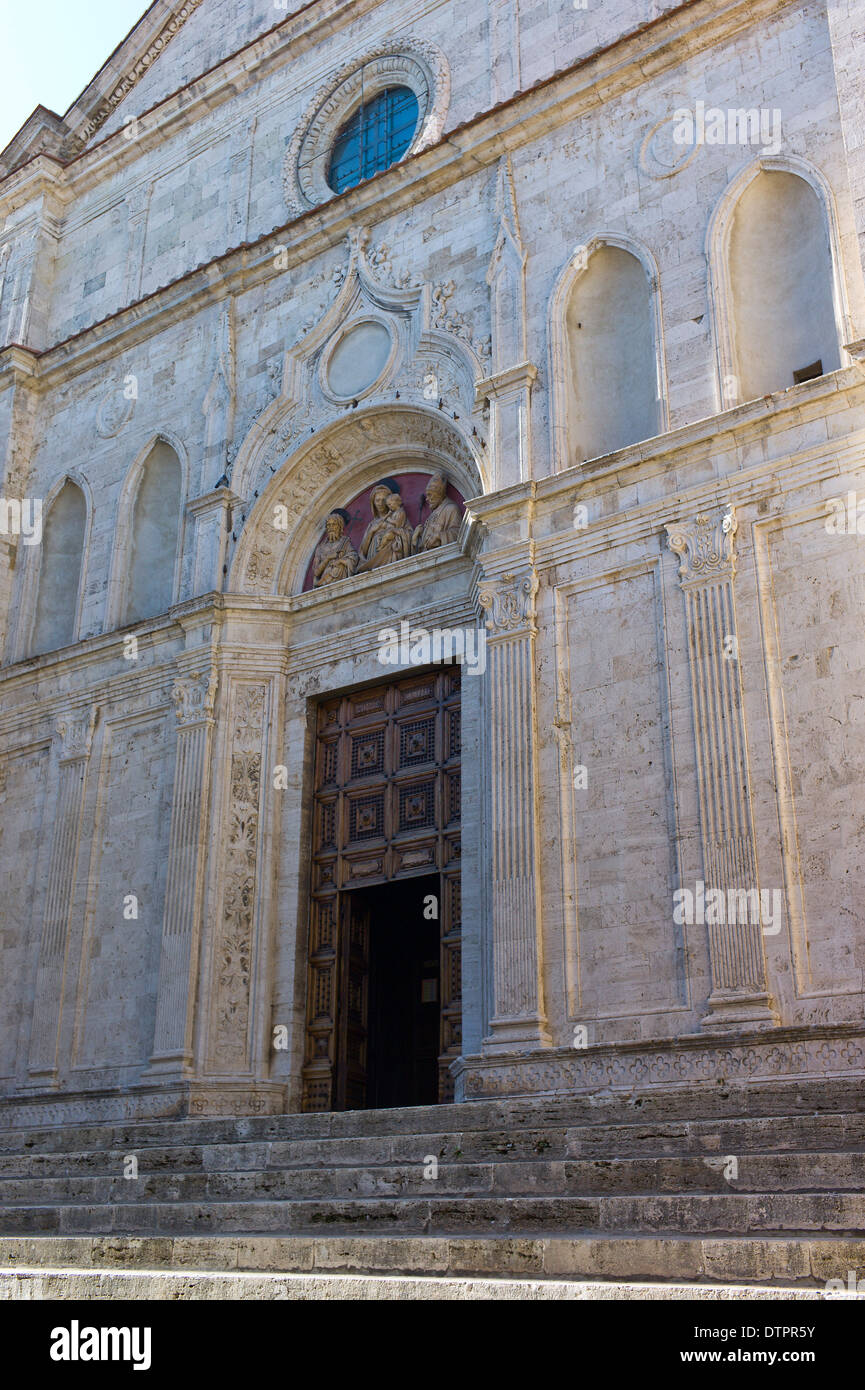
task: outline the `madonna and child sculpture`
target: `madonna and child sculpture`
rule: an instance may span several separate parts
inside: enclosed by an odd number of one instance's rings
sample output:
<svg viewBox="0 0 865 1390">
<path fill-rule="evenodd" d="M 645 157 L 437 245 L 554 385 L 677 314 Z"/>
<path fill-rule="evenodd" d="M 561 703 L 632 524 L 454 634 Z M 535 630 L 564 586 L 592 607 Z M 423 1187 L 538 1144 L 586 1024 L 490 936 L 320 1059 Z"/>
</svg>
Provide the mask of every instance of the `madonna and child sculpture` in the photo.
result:
<svg viewBox="0 0 865 1390">
<path fill-rule="evenodd" d="M 430 510 L 429 515 L 414 528 L 410 525 L 398 483 L 392 478 L 385 478 L 373 489 L 370 499 L 372 518 L 364 533 L 358 554 L 347 532 L 352 519 L 344 508 L 335 508 L 326 518 L 324 535 L 315 550 L 313 566 L 313 587 L 318 588 L 353 575 L 367 573 L 410 556 L 425 553 L 451 543 L 457 539 L 461 521 L 461 508 L 447 496 L 447 477 L 442 473 L 436 473 L 429 479 L 423 497 Z"/>
</svg>

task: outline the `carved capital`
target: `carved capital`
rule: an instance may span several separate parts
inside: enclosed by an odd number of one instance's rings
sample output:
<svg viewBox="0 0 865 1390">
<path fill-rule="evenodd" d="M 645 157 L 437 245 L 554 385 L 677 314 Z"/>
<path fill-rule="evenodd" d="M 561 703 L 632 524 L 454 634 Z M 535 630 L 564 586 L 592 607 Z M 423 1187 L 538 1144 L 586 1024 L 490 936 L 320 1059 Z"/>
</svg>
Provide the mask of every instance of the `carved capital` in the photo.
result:
<svg viewBox="0 0 865 1390">
<path fill-rule="evenodd" d="M 539 587 L 539 579 L 534 569 L 522 574 L 506 573 L 499 578 L 485 579 L 479 589 L 478 600 L 480 607 L 487 612 L 486 624 L 492 636 L 506 635 L 522 628 L 535 630 L 536 612 L 535 598 Z"/>
<path fill-rule="evenodd" d="M 172 694 L 178 726 L 183 727 L 212 719 L 218 685 L 216 674 L 204 674 L 196 676 L 178 678 L 172 685 Z"/>
<path fill-rule="evenodd" d="M 55 728 L 60 741 L 60 762 L 65 763 L 88 759 L 91 750 L 93 734 L 95 729 L 98 711 L 95 705 L 87 712 L 74 711 L 60 716 L 56 721 Z"/>
<path fill-rule="evenodd" d="M 728 506 L 712 514 L 699 513 L 691 523 L 667 526 L 668 543 L 671 550 L 681 558 L 679 576 L 683 583 L 708 582 L 720 579 L 732 579 L 735 572 L 734 540 L 738 525 L 733 506 Z"/>
</svg>

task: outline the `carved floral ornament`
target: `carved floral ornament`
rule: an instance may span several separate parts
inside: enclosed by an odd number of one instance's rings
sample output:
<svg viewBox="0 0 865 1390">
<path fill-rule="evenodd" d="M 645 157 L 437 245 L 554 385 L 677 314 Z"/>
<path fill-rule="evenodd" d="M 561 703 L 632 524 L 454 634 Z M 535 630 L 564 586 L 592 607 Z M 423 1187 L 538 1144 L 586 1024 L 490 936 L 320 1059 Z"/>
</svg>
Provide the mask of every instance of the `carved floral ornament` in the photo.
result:
<svg viewBox="0 0 865 1390">
<path fill-rule="evenodd" d="M 60 742 L 59 756 L 62 763 L 88 759 L 91 749 L 93 736 L 97 720 L 98 710 L 96 706 L 88 710 L 65 713 L 57 718 L 55 726 Z"/>
<path fill-rule="evenodd" d="M 734 540 L 738 524 L 733 507 L 729 505 L 713 515 L 698 513 L 693 522 L 687 525 L 680 523 L 667 528 L 669 548 L 682 559 L 678 574 L 683 582 L 708 581 L 715 579 L 732 579 L 735 572 L 735 559 Z"/>
<path fill-rule="evenodd" d="M 532 570 L 525 574 L 504 573 L 499 579 L 486 579 L 479 589 L 478 600 L 480 607 L 488 612 L 487 626 L 494 635 L 504 635 L 525 627 L 534 628 L 536 614 L 536 595 L 539 588 L 539 579 L 536 571 Z"/>
<path fill-rule="evenodd" d="M 217 691 L 217 679 L 215 674 L 206 674 L 178 678 L 173 684 L 172 693 L 178 725 L 182 727 L 212 719 Z"/>
<path fill-rule="evenodd" d="M 397 86 L 409 87 L 418 99 L 419 113 L 418 125 L 407 156 L 436 143 L 441 136 L 450 98 L 450 74 L 446 57 L 434 44 L 412 37 L 404 37 L 379 46 L 343 67 L 321 86 L 306 111 L 288 148 L 283 173 L 285 202 L 294 217 L 335 197 L 326 180 L 330 151 L 335 137 L 360 104 L 386 89 Z"/>
</svg>

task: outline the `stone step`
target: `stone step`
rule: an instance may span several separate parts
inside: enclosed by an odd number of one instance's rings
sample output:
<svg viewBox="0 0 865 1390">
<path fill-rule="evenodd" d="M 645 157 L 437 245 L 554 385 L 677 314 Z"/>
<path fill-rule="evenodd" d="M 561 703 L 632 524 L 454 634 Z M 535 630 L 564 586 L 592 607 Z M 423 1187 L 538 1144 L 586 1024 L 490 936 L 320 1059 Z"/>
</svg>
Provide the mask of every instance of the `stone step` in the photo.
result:
<svg viewBox="0 0 865 1390">
<path fill-rule="evenodd" d="M 0 1100 L 0 1153 L 64 1151 L 256 1141 L 329 1139 L 424 1134 L 463 1134 L 481 1131 L 503 1131 L 511 1136 L 523 1129 L 671 1125 L 748 1118 L 764 1121 L 799 1116 L 833 1119 L 865 1113 L 865 1097 L 852 1092 L 848 1083 L 838 1079 L 804 1080 L 793 1088 L 789 1082 L 742 1085 L 719 1078 L 660 1094 L 605 1091 L 567 1098 L 530 1098 L 502 1101 L 472 1101 L 465 1104 L 303 1115 L 293 1114 L 242 1118 L 212 1117 L 78 1125 L 51 1123 L 48 1110 L 45 1124 L 13 1129 L 4 1117 L 4 1104 Z"/>
<path fill-rule="evenodd" d="M 805 1287 L 777 1287 L 754 1285 L 600 1283 L 592 1281 L 411 1276 L 238 1273 L 234 1274 L 62 1270 L 58 1271 L 26 1270 L 0 1271 L 0 1300 L 81 1301 L 237 1301 L 489 1301 L 703 1301 L 816 1301 L 825 1298 L 821 1290 Z"/>
<path fill-rule="evenodd" d="M 245 1169 L 270 1166 L 351 1166 L 384 1162 L 417 1161 L 418 1154 L 468 1161 L 528 1160 L 538 1158 L 604 1158 L 698 1154 L 739 1154 L 820 1148 L 835 1152 L 865 1151 L 865 1114 L 800 1115 L 646 1124 L 571 1126 L 535 1126 L 519 1129 L 467 1129 L 452 1131 L 366 1133 L 361 1117 L 402 1112 L 354 1112 L 359 1118 L 357 1132 L 348 1137 L 263 1138 L 236 1132 L 245 1122 L 234 1121 L 209 1139 L 202 1139 L 195 1126 L 182 1121 L 155 1137 L 147 1127 L 117 1127 L 96 1131 L 74 1128 L 65 1131 L 27 1132 L 27 1144 L 0 1149 L 0 1177 L 62 1171 L 102 1171 L 119 1166 L 128 1153 L 146 1154 L 149 1168 L 189 1171 L 225 1166 Z M 458 1107 L 463 1118 L 468 1107 Z"/>
<path fill-rule="evenodd" d="M 575 1234 L 581 1232 L 719 1234 L 824 1232 L 851 1235 L 865 1232 L 865 1196 L 833 1193 L 729 1193 L 623 1196 L 507 1196 L 373 1197 L 349 1199 L 163 1201 L 119 1202 L 114 1205 L 63 1204 L 7 1206 L 0 1210 L 0 1234 L 79 1234 L 91 1233 L 154 1234 L 227 1233 L 297 1234 L 321 1232 L 400 1232 L 422 1234 L 468 1234 L 486 1232 Z"/>
<path fill-rule="evenodd" d="M 65 1270 L 61 1271 L 23 1270 L 7 1272 L 0 1269 L 0 1300 L 81 1301 L 238 1301 L 485 1301 L 695 1301 L 816 1301 L 825 1298 L 821 1290 L 805 1287 L 786 1288 L 755 1285 L 640 1284 L 632 1281 L 606 1283 L 555 1279 L 461 1278 L 391 1275 L 326 1275 L 245 1273 L 228 1274 Z"/>
<path fill-rule="evenodd" d="M 849 1287 L 851 1270 L 865 1278 L 865 1239 L 826 1236 L 770 1237 L 635 1236 L 610 1234 L 600 1237 L 512 1237 L 505 1235 L 462 1238 L 429 1236 L 273 1237 L 263 1236 L 165 1237 L 82 1236 L 76 1237 L 0 1237 L 0 1271 L 71 1269 L 79 1271 L 172 1272 L 180 1276 L 201 1272 L 390 1276 L 394 1275 L 638 1281 L 659 1280 L 694 1281 L 710 1285 L 770 1283 L 787 1290 L 796 1285 L 823 1290 L 828 1279 L 839 1279 Z"/>
<path fill-rule="evenodd" d="M 486 1194 L 529 1195 L 642 1195 L 702 1192 L 861 1192 L 865 1157 L 861 1154 L 812 1153 L 744 1155 L 737 1159 L 737 1177 L 726 1177 L 727 1157 L 722 1155 L 600 1160 L 506 1160 L 482 1164 L 440 1161 L 436 1178 L 427 1177 L 421 1143 L 415 1163 L 303 1168 L 276 1163 L 242 1170 L 223 1152 L 218 1168 L 207 1151 L 208 1168 L 192 1172 L 166 1168 L 148 1172 L 148 1152 L 143 1152 L 137 1180 L 124 1178 L 122 1155 L 111 1173 L 71 1173 L 0 1178 L 0 1205 L 45 1205 L 55 1202 L 93 1205 L 155 1201 L 214 1201 L 258 1199 L 347 1198 L 358 1196 L 429 1196 L 431 1192 L 465 1196 Z"/>
<path fill-rule="evenodd" d="M 600 1161 L 629 1157 L 674 1157 L 773 1153 L 811 1149 L 818 1138 L 823 1151 L 858 1153 L 865 1151 L 865 1116 L 832 1117 L 832 1121 L 795 1116 L 769 1121 L 752 1119 L 662 1127 L 630 1126 L 572 1129 L 442 1133 L 282 1141 L 240 1140 L 230 1143 L 108 1146 L 85 1150 L 31 1150 L 0 1154 L 0 1178 L 79 1173 L 118 1172 L 127 1154 L 134 1153 L 150 1171 L 190 1172 L 210 1170 L 286 1167 L 356 1167 L 383 1163 L 418 1162 L 433 1154 L 442 1161 L 501 1162 L 586 1158 Z"/>
</svg>

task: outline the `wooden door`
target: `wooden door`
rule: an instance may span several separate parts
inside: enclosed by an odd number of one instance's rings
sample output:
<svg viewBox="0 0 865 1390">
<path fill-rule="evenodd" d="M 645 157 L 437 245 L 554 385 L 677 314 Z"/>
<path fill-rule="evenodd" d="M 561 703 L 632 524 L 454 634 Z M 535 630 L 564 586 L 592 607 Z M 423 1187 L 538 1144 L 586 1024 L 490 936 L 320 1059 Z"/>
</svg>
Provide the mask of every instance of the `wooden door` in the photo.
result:
<svg viewBox="0 0 865 1390">
<path fill-rule="evenodd" d="M 341 898 L 342 923 L 340 932 L 339 993 L 337 1004 L 334 1108 L 338 1110 L 365 1109 L 367 1098 L 367 1066 L 369 987 L 370 909 L 358 900 L 358 895 L 344 894 Z"/>
<path fill-rule="evenodd" d="M 362 908 L 360 889 L 440 872 L 443 895 L 439 911 L 441 930 L 440 1101 L 453 1097 L 448 1067 L 461 1050 L 460 794 L 461 790 L 461 672 L 459 667 L 442 667 L 322 701 L 318 707 L 313 806 L 307 1033 L 303 1086 L 303 1110 L 318 1111 L 366 1106 L 368 1027 L 369 910 Z"/>
</svg>

